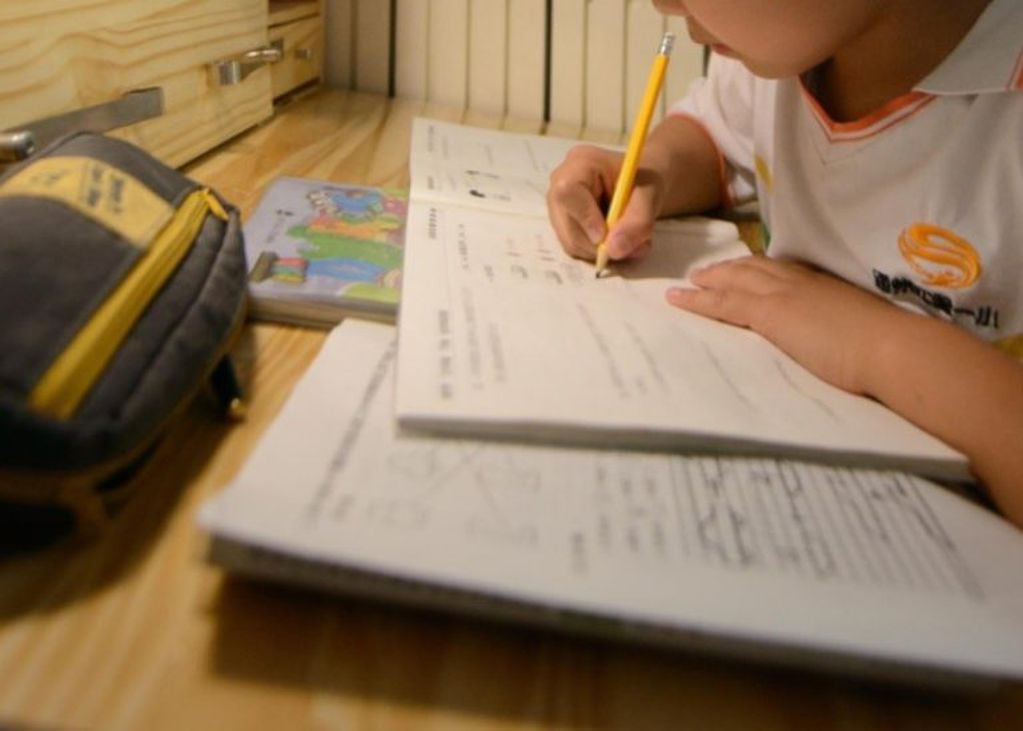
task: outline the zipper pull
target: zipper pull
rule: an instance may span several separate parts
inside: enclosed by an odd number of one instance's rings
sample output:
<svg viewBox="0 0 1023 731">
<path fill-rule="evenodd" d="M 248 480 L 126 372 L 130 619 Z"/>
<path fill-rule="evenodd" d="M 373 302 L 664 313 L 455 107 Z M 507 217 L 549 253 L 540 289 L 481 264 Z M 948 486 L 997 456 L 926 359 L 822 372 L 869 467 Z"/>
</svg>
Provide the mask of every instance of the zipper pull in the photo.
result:
<svg viewBox="0 0 1023 731">
<path fill-rule="evenodd" d="M 207 205 L 214 216 L 225 222 L 229 220 L 229 214 L 212 191 L 208 188 L 202 188 L 202 195 L 205 200 Z"/>
<path fill-rule="evenodd" d="M 240 384 L 230 355 L 224 355 L 217 364 L 210 375 L 210 384 L 214 395 L 225 416 L 234 421 L 243 421 L 247 413 L 247 406 L 244 400 L 244 395 Z"/>
</svg>

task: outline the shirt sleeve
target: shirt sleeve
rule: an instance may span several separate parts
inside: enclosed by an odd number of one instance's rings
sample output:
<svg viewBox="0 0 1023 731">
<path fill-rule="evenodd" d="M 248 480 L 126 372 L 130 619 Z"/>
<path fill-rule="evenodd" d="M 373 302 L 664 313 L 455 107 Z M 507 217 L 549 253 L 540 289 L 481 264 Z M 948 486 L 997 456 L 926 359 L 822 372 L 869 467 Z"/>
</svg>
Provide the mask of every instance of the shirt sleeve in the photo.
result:
<svg viewBox="0 0 1023 731">
<path fill-rule="evenodd" d="M 669 108 L 668 115 L 689 116 L 702 125 L 716 145 L 725 162 L 723 184 L 733 205 L 755 198 L 754 134 L 753 136 L 755 78 L 741 63 L 712 53 L 706 78 L 700 79 L 691 86 L 687 95 Z"/>
</svg>

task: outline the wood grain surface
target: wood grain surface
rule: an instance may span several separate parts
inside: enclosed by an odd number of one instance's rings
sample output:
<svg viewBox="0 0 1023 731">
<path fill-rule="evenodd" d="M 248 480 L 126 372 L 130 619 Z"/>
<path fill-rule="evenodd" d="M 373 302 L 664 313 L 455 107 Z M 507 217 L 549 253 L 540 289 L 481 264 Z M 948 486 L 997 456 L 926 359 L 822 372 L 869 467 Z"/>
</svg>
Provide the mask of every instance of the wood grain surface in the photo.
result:
<svg viewBox="0 0 1023 731">
<path fill-rule="evenodd" d="M 1000 729 L 1021 728 L 1023 691 L 1017 684 L 970 696 L 868 685 L 844 679 L 553 634 L 395 608 L 229 578 L 204 561 L 207 540 L 194 522 L 198 507 L 233 477 L 323 342 L 323 333 L 271 325 L 254 325 L 246 331 L 237 353 L 250 389 L 250 417 L 241 425 L 226 425 L 200 399 L 176 425 L 135 480 L 135 495 L 102 539 L 0 559 L 0 728 L 136 730 L 229 729 L 407 729 L 508 731 L 512 729 L 698 729 L 850 731 Z M 376 185 L 405 186 L 410 121 L 419 113 L 460 121 L 461 112 L 355 93 L 323 92 L 301 99 L 266 123 L 192 165 L 187 172 L 217 188 L 249 214 L 269 180 L 284 173 Z M 479 117 L 470 121 L 500 126 L 504 121 Z"/>
<path fill-rule="evenodd" d="M 110 102 L 133 90 L 157 87 L 163 89 L 164 115 L 112 132 L 143 147 L 170 165 L 180 165 L 271 115 L 270 71 L 262 68 L 235 86 L 219 86 L 210 65 L 267 44 L 267 0 L 32 0 L 0 2 L 0 130 L 80 109 Z"/>
</svg>

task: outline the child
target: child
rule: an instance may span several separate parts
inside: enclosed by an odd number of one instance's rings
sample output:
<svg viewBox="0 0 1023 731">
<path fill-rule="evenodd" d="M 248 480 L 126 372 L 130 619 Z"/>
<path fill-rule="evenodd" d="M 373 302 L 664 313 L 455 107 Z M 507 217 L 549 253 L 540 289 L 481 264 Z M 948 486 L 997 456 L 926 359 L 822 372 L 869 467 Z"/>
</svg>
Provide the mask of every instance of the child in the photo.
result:
<svg viewBox="0 0 1023 731">
<path fill-rule="evenodd" d="M 691 38 L 713 50 L 708 79 L 674 107 L 648 139 L 628 208 L 614 229 L 605 233 L 601 206 L 610 196 L 622 156 L 590 146 L 576 147 L 552 175 L 548 201 L 553 227 L 569 254 L 590 259 L 605 234 L 611 260 L 642 255 L 650 245 L 654 217 L 725 207 L 756 196 L 767 232 L 768 254 L 711 266 L 693 275 L 695 289 L 671 288 L 665 296 L 672 305 L 757 331 L 819 376 L 844 389 L 876 399 L 968 455 L 972 470 L 1004 513 L 1023 526 L 1023 363 L 1023 165 L 1023 2 L 1011 0 L 653 0 L 660 12 L 686 16 Z"/>
</svg>

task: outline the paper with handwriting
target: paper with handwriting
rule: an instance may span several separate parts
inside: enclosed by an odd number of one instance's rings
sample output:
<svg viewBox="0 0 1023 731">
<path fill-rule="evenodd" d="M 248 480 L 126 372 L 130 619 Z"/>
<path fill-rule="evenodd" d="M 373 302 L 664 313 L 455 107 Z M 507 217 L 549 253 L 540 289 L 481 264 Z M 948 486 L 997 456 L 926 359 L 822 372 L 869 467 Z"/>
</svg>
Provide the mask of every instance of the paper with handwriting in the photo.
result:
<svg viewBox="0 0 1023 731">
<path fill-rule="evenodd" d="M 237 480 L 203 510 L 203 523 L 220 538 L 323 567 L 350 567 L 369 575 L 415 582 L 425 593 L 459 590 L 549 611 L 569 611 L 612 620 L 815 651 L 994 675 L 1023 673 L 1023 534 L 990 512 L 938 486 L 905 473 L 851 469 L 780 460 L 557 448 L 412 436 L 398 431 L 392 418 L 394 334 L 387 326 L 351 321 L 338 327 Z"/>
</svg>

